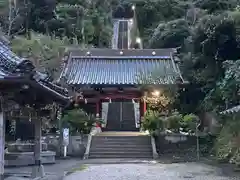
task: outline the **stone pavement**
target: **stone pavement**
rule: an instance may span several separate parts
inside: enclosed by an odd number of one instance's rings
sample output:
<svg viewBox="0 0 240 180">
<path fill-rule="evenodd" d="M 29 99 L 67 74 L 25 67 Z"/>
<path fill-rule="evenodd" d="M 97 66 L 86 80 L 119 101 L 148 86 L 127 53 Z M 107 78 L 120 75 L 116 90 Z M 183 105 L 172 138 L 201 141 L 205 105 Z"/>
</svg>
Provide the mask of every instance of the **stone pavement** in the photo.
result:
<svg viewBox="0 0 240 180">
<path fill-rule="evenodd" d="M 151 162 L 150 160 L 134 159 L 90 159 L 84 160 L 75 158 L 73 159 L 68 159 L 56 160 L 56 164 L 44 165 L 44 169 L 47 176 L 54 180 L 58 178 L 59 179 L 73 169 L 78 169 L 81 165 L 86 164 L 120 164 L 125 163 L 123 164 L 130 163 L 147 163 Z M 21 177 L 27 179 L 31 176 L 32 168 L 32 166 L 27 166 L 23 167 L 11 167 L 5 168 L 5 174 L 8 176 L 14 176 L 13 178 L 17 177 L 15 176 Z"/>
<path fill-rule="evenodd" d="M 187 180 L 185 179 L 194 180 L 239 180 L 240 176 L 236 177 L 222 174 L 219 169 L 209 165 L 198 163 L 186 163 L 164 164 L 158 164 L 151 163 L 149 164 L 113 164 L 93 165 L 89 165 L 85 170 L 75 172 L 64 178 L 64 180 L 76 180 L 80 179 L 87 180 Z"/>
<path fill-rule="evenodd" d="M 240 180 L 240 176 L 234 175 L 231 171 L 227 170 L 227 172 L 222 171 L 222 169 L 209 165 L 202 163 L 160 163 L 156 161 L 151 160 L 131 159 L 90 159 L 86 160 L 76 159 L 68 159 L 64 160 L 57 160 L 56 164 L 50 165 L 45 165 L 45 171 L 48 177 L 43 180 L 62 180 L 64 174 L 68 174 L 63 180 L 76 180 L 80 179 L 89 180 L 133 180 L 157 180 L 161 179 L 165 180 L 180 180 L 184 179 L 197 180 Z M 18 180 L 15 176 L 26 177 L 23 179 L 18 179 L 21 180 L 28 180 L 31 173 L 32 167 L 17 167 L 15 168 L 6 168 L 5 170 L 6 174 L 16 175 L 13 177 L 5 179 L 7 180 Z M 87 164 L 82 168 L 81 168 L 83 164 Z"/>
</svg>

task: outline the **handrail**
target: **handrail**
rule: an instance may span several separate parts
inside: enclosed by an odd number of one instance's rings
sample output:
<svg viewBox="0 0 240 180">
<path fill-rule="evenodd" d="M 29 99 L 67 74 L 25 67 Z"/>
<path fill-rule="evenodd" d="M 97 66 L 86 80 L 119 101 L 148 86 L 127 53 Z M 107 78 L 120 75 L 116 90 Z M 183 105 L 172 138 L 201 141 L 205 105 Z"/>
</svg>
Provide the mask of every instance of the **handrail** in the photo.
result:
<svg viewBox="0 0 240 180">
<path fill-rule="evenodd" d="M 156 159 L 158 158 L 158 154 L 156 148 L 155 139 L 151 134 L 151 140 L 152 150 L 153 158 Z"/>
<path fill-rule="evenodd" d="M 90 150 L 91 143 L 92 141 L 92 137 L 91 132 L 88 136 L 88 140 L 86 150 L 84 155 L 84 159 L 88 159 Z"/>
<path fill-rule="evenodd" d="M 90 134 L 88 136 L 88 140 L 86 149 L 84 154 L 84 158 L 82 159 L 88 159 L 91 145 L 92 140 L 92 136 L 96 135 L 97 134 L 102 132 L 102 131 L 100 127 L 94 127 L 93 129 L 92 127 Z"/>
</svg>

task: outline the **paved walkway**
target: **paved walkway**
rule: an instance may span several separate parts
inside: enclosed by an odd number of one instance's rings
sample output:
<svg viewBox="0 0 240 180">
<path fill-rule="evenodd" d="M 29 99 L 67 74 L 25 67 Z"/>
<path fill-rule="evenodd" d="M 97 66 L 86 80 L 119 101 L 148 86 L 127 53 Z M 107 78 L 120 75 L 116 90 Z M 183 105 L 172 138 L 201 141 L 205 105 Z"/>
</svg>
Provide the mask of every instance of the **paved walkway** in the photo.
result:
<svg viewBox="0 0 240 180">
<path fill-rule="evenodd" d="M 204 164 L 198 163 L 189 163 L 167 164 L 155 164 L 152 163 L 148 164 L 112 164 L 94 165 L 90 165 L 83 170 L 73 173 L 63 179 L 66 180 L 76 180 L 80 179 L 89 180 L 187 180 L 185 179 L 194 180 L 239 180 L 240 177 L 233 177 L 222 174 L 219 169 L 215 168 L 215 167 Z"/>
<path fill-rule="evenodd" d="M 64 178 L 64 180 L 76 180 L 80 179 L 87 180 L 162 180 L 187 180 L 185 179 L 194 180 L 240 180 L 240 176 L 234 175 L 233 176 L 233 172 L 226 168 L 224 170 L 208 165 L 201 163 L 178 163 L 168 164 L 158 163 L 155 161 L 145 160 L 123 159 L 92 159 L 86 160 L 71 159 L 67 160 L 58 160 L 56 164 L 52 165 L 45 165 L 45 171 L 48 176 L 57 177 L 62 177 L 64 173 L 73 172 Z M 32 167 L 19 167 L 17 168 L 6 168 L 5 171 L 7 173 L 15 174 L 19 176 L 29 176 L 31 173 Z M 47 180 L 59 180 L 59 178 L 51 178 Z M 14 176 L 12 180 L 18 180 Z"/>
</svg>

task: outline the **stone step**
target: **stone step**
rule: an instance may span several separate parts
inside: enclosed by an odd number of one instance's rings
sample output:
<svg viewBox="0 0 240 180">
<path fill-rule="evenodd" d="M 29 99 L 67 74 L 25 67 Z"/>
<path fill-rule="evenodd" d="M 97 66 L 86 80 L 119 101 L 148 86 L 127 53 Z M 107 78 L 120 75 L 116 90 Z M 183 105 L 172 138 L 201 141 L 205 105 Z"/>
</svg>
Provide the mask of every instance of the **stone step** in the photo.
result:
<svg viewBox="0 0 240 180">
<path fill-rule="evenodd" d="M 107 127 L 102 130 L 104 131 L 118 131 L 127 132 L 125 131 L 134 132 L 139 132 L 139 128 L 123 129 L 122 127 L 122 129 L 118 128 L 115 128 Z"/>
<path fill-rule="evenodd" d="M 137 142 L 150 142 L 150 137 L 149 139 L 147 138 L 145 139 L 139 138 L 140 139 L 136 138 L 137 139 L 129 138 L 125 138 L 127 139 L 121 138 L 115 138 L 108 137 L 104 138 L 92 138 L 92 141 L 97 141 L 101 142 L 103 141 L 114 142 L 118 141 L 116 142 L 127 142 L 131 143 L 132 141 L 132 143 Z"/>
<path fill-rule="evenodd" d="M 144 153 L 139 151 L 133 152 L 135 151 L 126 152 L 128 151 L 120 152 L 106 151 L 108 152 L 96 152 L 94 153 L 90 152 L 90 154 L 109 154 L 109 155 L 113 154 L 126 155 L 124 154 L 138 155 L 143 154 L 148 155 L 152 155 L 152 152 L 146 152 Z"/>
<path fill-rule="evenodd" d="M 124 146 L 121 144 L 100 144 L 92 143 L 91 146 L 91 148 L 105 148 L 103 147 L 110 148 L 118 148 L 116 149 L 123 148 L 129 148 L 133 149 L 140 148 L 138 149 L 142 148 L 140 149 L 145 148 L 143 149 L 147 148 L 150 148 L 151 150 L 151 145 L 149 144 L 136 144 L 138 145 L 134 144 L 124 144 Z"/>
<path fill-rule="evenodd" d="M 136 135 L 130 135 L 132 134 L 127 135 L 127 134 L 124 136 L 119 135 L 121 134 L 115 134 L 114 132 L 111 134 L 106 134 L 108 133 L 104 134 L 106 133 L 101 133 L 95 136 L 92 137 L 95 138 L 107 138 L 111 139 L 109 138 L 114 139 L 126 139 L 124 140 L 129 139 L 147 139 L 151 137 L 148 135 L 138 135 L 136 132 Z"/>
<path fill-rule="evenodd" d="M 139 149 L 125 148 L 126 147 L 120 148 L 104 147 L 100 148 L 98 147 L 94 147 L 96 148 L 91 148 L 90 153 L 107 152 L 123 152 L 127 153 L 131 152 L 138 153 L 152 153 L 152 149 L 150 148 L 143 148 Z"/>
<path fill-rule="evenodd" d="M 90 159 L 97 158 L 146 158 L 148 159 L 153 158 L 152 154 L 148 153 L 150 154 L 146 154 L 144 153 L 145 154 L 140 153 L 142 154 L 134 153 L 125 153 L 121 154 L 117 153 L 95 153 L 97 154 L 90 153 L 89 156 Z"/>
<path fill-rule="evenodd" d="M 145 140 L 140 141 L 142 140 L 136 141 L 120 141 L 122 140 L 118 141 L 114 141 L 110 140 L 111 141 L 107 140 L 92 140 L 92 144 L 97 144 L 112 145 L 118 144 L 121 145 L 131 145 L 131 144 L 136 146 L 138 145 L 151 144 L 151 141 L 147 140 L 143 141 Z"/>
<path fill-rule="evenodd" d="M 132 148 L 136 149 L 134 148 L 144 148 L 151 145 L 150 143 L 140 144 L 141 143 L 137 144 L 119 143 L 93 143 L 92 141 L 91 146 L 92 147 L 111 147 L 116 148 L 121 147 Z"/>
<path fill-rule="evenodd" d="M 136 136 L 140 137 L 138 136 L 142 137 L 145 136 L 149 136 L 149 133 L 141 132 L 134 132 L 118 131 L 105 131 L 107 132 L 103 132 L 96 135 L 93 137 L 100 136 L 113 136 L 128 137 L 132 137 Z"/>
<path fill-rule="evenodd" d="M 115 139 L 116 140 L 108 139 L 92 139 L 92 142 L 95 143 L 102 144 L 100 143 L 113 144 L 121 144 L 119 143 L 124 144 L 137 144 L 135 145 L 140 144 L 150 144 L 151 141 L 147 139 L 144 139 L 140 140 L 142 139 L 136 140 L 138 139 L 134 140 L 129 140 Z"/>
<path fill-rule="evenodd" d="M 101 133 L 97 136 L 93 136 L 91 144 L 89 158 L 152 158 L 152 154 L 151 137 L 147 134 L 142 133 L 138 132 L 104 132 L 106 133 Z"/>
<path fill-rule="evenodd" d="M 135 119 L 131 120 L 125 120 L 121 121 L 121 124 L 135 124 Z M 126 119 L 128 118 L 123 118 Z"/>
<path fill-rule="evenodd" d="M 111 140 L 109 139 L 118 140 L 139 140 L 144 139 L 142 140 L 149 139 L 150 139 L 150 136 L 126 136 L 128 135 L 124 136 L 116 136 L 106 135 L 102 136 L 100 135 L 98 136 L 93 136 L 93 139 L 106 139 Z"/>
</svg>

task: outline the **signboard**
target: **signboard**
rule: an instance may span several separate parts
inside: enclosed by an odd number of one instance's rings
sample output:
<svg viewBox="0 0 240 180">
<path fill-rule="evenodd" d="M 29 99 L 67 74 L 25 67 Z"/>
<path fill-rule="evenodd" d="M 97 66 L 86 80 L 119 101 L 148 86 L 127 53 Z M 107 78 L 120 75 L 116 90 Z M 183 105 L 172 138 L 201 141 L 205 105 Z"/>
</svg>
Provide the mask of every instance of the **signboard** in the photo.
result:
<svg viewBox="0 0 240 180">
<path fill-rule="evenodd" d="M 63 144 L 64 146 L 68 146 L 69 142 L 69 129 L 68 128 L 64 128 L 63 131 Z"/>
</svg>

